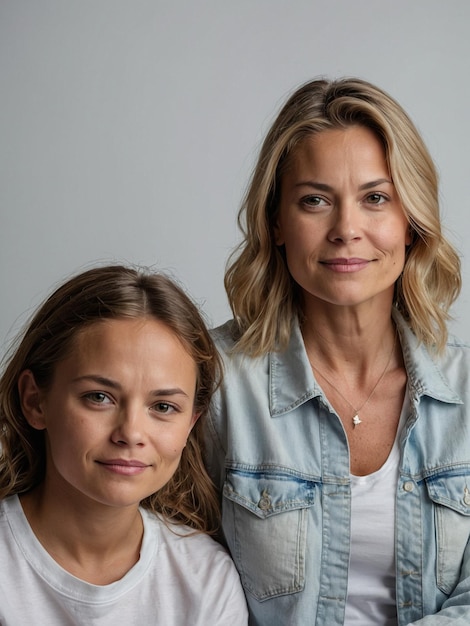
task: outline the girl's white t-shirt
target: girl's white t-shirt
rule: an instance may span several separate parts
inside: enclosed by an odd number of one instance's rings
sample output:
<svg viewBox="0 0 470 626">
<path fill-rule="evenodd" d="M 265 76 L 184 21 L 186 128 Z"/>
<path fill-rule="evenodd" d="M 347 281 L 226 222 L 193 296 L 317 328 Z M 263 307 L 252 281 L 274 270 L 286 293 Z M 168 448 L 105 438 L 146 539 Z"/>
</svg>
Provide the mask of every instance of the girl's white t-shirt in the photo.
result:
<svg viewBox="0 0 470 626">
<path fill-rule="evenodd" d="M 154 514 L 141 509 L 144 526 L 144 535 L 139 562 L 122 578 L 109 585 L 99 586 L 88 583 L 75 577 L 58 565 L 36 538 L 23 512 L 19 499 L 15 495 L 0 502 L 0 624 L 4 626 L 43 624 L 50 626 L 116 626 L 120 625 L 203 626 L 211 625 L 230 626 L 247 626 L 247 607 L 238 574 L 229 556 L 221 546 L 205 534 L 188 535 L 192 531 L 185 526 L 174 526 L 172 531 Z"/>
</svg>

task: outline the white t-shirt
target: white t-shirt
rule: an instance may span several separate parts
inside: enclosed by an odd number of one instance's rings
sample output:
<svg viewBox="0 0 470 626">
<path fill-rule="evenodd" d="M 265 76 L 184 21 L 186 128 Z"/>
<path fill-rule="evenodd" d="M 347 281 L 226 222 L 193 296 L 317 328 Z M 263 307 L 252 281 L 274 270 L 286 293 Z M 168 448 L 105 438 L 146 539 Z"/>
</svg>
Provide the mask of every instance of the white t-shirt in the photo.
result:
<svg viewBox="0 0 470 626">
<path fill-rule="evenodd" d="M 352 501 L 351 508 L 351 546 L 345 626 L 396 626 L 397 620 L 395 582 L 395 506 L 400 454 L 399 449 L 399 437 L 409 405 L 409 397 L 406 393 L 394 445 L 386 462 L 378 471 L 366 476 L 351 476 Z"/>
<path fill-rule="evenodd" d="M 175 526 L 172 533 L 155 514 L 141 509 L 144 526 L 144 536 L 139 560 L 123 578 L 109 585 L 97 586 L 78 579 L 59 566 L 37 540 L 29 525 L 16 495 L 0 502 L 0 625 L 5 626 L 18 626 L 40 624 L 51 626 L 114 626 L 139 624 L 145 626 L 157 625 L 166 626 L 247 626 L 247 608 L 238 575 L 230 558 L 222 546 L 204 534 L 187 535 L 191 530 L 183 526 Z"/>
</svg>

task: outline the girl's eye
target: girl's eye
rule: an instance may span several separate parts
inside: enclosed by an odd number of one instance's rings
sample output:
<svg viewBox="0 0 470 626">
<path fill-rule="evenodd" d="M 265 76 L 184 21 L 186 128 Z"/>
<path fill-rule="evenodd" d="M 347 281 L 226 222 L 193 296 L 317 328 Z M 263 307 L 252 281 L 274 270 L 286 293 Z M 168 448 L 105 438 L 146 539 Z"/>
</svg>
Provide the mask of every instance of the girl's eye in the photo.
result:
<svg viewBox="0 0 470 626">
<path fill-rule="evenodd" d="M 373 193 L 369 195 L 368 195 L 366 199 L 368 203 L 373 204 L 380 205 L 378 204 L 383 204 L 387 199 L 383 194 L 379 193 Z"/>
<path fill-rule="evenodd" d="M 96 404 L 106 404 L 111 402 L 111 401 L 107 394 L 106 394 L 102 392 L 92 392 L 85 394 L 85 398 Z"/>
<path fill-rule="evenodd" d="M 153 406 L 154 410 L 160 413 L 167 414 L 168 414 L 175 411 L 176 410 L 174 406 L 173 405 L 166 402 L 159 402 L 154 405 Z"/>
</svg>

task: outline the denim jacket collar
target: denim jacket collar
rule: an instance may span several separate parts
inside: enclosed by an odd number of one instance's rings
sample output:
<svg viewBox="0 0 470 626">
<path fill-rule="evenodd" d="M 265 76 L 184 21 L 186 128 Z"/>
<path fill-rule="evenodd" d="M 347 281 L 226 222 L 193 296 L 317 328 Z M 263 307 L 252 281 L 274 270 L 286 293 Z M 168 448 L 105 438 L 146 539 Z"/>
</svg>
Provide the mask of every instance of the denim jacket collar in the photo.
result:
<svg viewBox="0 0 470 626">
<path fill-rule="evenodd" d="M 293 329 L 288 347 L 284 352 L 273 352 L 269 354 L 270 413 L 273 418 L 285 414 L 314 397 L 323 395 L 321 389 L 314 377 L 304 344 L 298 321 L 293 324 Z M 396 324 L 402 348 L 411 394 L 417 397 L 426 395 L 442 402 L 462 404 L 461 399 L 423 345 L 419 343 L 417 339 L 399 312 L 394 308 L 393 319 Z"/>
</svg>

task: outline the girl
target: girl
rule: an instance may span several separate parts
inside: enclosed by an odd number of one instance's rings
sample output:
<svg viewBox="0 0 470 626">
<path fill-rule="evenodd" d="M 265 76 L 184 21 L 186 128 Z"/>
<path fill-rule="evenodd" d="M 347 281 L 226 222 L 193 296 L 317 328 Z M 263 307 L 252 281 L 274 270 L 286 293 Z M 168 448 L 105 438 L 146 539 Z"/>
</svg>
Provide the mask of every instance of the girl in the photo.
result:
<svg viewBox="0 0 470 626">
<path fill-rule="evenodd" d="M 145 274 L 119 265 L 88 270 L 65 283 L 50 296 L 33 318 L 0 379 L 0 562 L 10 565 L 0 570 L 0 624 L 7 626 L 21 623 L 86 624 L 242 625 L 247 622 L 245 601 L 238 577 L 227 553 L 207 535 L 217 524 L 217 501 L 200 457 L 200 424 L 220 375 L 220 362 L 200 315 L 186 295 L 165 276 Z"/>
</svg>

